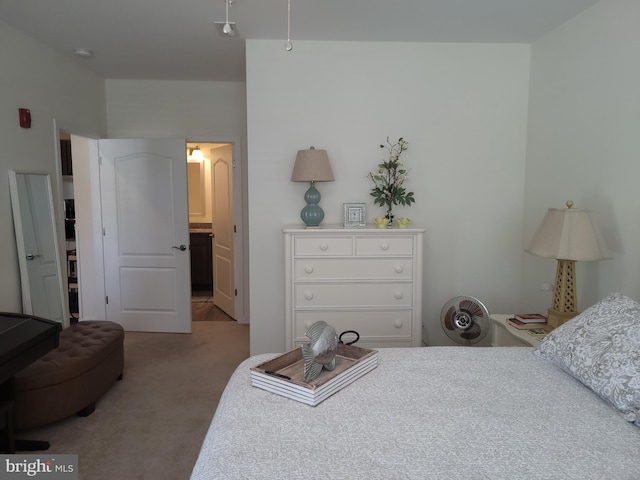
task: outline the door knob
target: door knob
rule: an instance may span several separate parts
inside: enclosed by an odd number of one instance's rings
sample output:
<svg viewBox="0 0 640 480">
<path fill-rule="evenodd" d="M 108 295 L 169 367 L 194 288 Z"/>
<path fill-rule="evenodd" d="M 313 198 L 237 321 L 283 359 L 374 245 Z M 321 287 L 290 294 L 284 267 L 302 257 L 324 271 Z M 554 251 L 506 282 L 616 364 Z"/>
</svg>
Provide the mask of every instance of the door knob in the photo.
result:
<svg viewBox="0 0 640 480">
<path fill-rule="evenodd" d="M 35 258 L 41 256 L 38 254 L 32 254 L 28 253 L 30 254 L 26 254 L 26 258 L 29 260 L 33 260 Z"/>
<path fill-rule="evenodd" d="M 186 245 L 182 244 L 179 246 L 172 246 L 173 249 L 177 249 L 181 251 L 185 251 L 187 249 Z"/>
</svg>

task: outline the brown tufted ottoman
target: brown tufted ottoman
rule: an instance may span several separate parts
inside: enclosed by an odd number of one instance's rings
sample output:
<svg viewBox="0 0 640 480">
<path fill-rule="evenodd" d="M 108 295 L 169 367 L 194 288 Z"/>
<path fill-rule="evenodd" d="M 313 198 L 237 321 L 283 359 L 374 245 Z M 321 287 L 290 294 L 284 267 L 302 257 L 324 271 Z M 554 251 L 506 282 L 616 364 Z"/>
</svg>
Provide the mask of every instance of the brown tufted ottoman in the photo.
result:
<svg viewBox="0 0 640 480">
<path fill-rule="evenodd" d="M 54 422 L 75 414 L 86 416 L 93 412 L 96 400 L 104 394 L 116 380 L 122 378 L 124 362 L 124 351 L 123 347 L 124 333 L 123 328 L 114 322 L 104 321 L 81 321 L 63 330 L 60 334 L 59 346 L 17 374 L 15 378 L 15 429 L 30 428 Z"/>
</svg>

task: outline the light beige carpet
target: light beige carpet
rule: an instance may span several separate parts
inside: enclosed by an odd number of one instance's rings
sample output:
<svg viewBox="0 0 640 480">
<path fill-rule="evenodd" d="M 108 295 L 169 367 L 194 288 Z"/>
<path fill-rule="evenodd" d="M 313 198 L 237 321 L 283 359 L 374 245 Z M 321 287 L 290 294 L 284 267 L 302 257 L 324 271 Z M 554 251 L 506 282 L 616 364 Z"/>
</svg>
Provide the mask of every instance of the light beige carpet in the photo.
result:
<svg viewBox="0 0 640 480">
<path fill-rule="evenodd" d="M 230 376 L 240 362 L 249 357 L 249 326 L 230 321 L 193 322 L 193 334 L 173 334 L 125 332 L 125 367 L 123 380 L 119 381 L 97 402 L 95 411 L 87 418 L 73 417 L 51 425 L 18 433 L 19 438 L 40 439 L 50 441 L 51 447 L 47 453 L 75 453 L 79 455 L 79 480 L 175 480 L 188 479 L 221 394 Z"/>
</svg>

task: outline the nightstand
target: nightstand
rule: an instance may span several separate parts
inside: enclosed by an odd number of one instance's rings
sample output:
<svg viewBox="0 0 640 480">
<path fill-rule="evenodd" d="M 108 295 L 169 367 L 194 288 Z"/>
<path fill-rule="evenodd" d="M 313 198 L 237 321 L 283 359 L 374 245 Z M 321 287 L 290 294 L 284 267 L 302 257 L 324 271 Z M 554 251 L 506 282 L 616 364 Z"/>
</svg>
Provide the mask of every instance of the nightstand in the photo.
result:
<svg viewBox="0 0 640 480">
<path fill-rule="evenodd" d="M 492 314 L 490 317 L 493 324 L 491 345 L 495 347 L 508 346 L 513 346 L 536 347 L 540 345 L 542 338 L 532 334 L 527 330 L 519 330 L 509 324 L 506 319 L 512 318 L 514 314 Z"/>
</svg>

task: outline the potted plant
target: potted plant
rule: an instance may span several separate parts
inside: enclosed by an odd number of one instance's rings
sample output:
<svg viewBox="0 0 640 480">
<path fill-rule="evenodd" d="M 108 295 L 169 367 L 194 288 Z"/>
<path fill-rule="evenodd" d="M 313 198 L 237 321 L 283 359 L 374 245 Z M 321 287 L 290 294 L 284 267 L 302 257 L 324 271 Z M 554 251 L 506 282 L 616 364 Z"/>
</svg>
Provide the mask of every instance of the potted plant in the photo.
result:
<svg viewBox="0 0 640 480">
<path fill-rule="evenodd" d="M 408 142 L 400 137 L 397 142 L 392 144 L 387 136 L 386 145 L 380 145 L 380 148 L 388 150 L 388 160 L 378 165 L 378 170 L 368 173 L 368 178 L 373 182 L 374 186 L 371 190 L 370 195 L 374 197 L 374 204 L 386 207 L 387 211 L 385 217 L 389 219 L 389 227 L 393 221 L 393 206 L 398 205 L 409 206 L 415 202 L 414 192 L 408 192 L 403 185 L 410 170 L 406 170 L 400 160 L 401 154 L 408 149 Z"/>
</svg>

